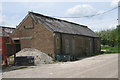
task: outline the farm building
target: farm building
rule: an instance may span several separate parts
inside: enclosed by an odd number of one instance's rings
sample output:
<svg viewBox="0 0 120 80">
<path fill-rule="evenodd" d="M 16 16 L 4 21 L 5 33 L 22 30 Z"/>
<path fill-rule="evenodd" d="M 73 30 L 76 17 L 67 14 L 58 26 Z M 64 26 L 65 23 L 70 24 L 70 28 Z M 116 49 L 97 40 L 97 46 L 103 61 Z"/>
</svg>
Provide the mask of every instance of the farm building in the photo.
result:
<svg viewBox="0 0 120 80">
<path fill-rule="evenodd" d="M 20 50 L 20 45 L 18 43 L 14 43 L 11 38 L 11 34 L 12 34 L 12 32 L 16 29 L 11 27 L 3 27 L 3 26 L 0 26 L 0 57 L 2 55 L 2 58 L 4 60 L 4 64 L 6 64 L 7 65 L 7 57 L 13 55 L 15 53 Z M 18 47 L 19 47 L 19 48 Z M 19 50 L 18 50 L 19 49 Z"/>
<path fill-rule="evenodd" d="M 12 40 L 19 42 L 20 40 L 21 45 L 21 49 L 26 48 L 35 48 L 42 51 L 43 52 L 49 55 L 50 55 L 55 58 L 56 55 L 65 54 L 75 55 L 79 57 L 84 56 L 89 56 L 100 52 L 100 37 L 97 35 L 91 30 L 86 26 L 67 21 L 54 18 L 42 15 L 43 14 L 40 14 L 32 12 L 28 12 L 27 16 L 26 16 L 18 26 L 14 32 L 13 31 Z"/>
<path fill-rule="evenodd" d="M 0 26 L 0 54 L 4 53 L 8 53 L 8 50 L 7 52 L 8 48 L 7 50 L 8 46 L 10 45 L 11 39 L 10 41 L 10 36 L 15 29 L 16 28 L 6 27 Z"/>
</svg>

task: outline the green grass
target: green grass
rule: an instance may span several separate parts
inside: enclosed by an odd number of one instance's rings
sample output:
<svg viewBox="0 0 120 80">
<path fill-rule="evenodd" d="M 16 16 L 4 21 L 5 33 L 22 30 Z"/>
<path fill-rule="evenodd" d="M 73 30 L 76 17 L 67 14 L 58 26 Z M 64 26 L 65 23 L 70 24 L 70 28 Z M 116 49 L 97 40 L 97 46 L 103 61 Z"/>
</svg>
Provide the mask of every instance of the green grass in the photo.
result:
<svg viewBox="0 0 120 80">
<path fill-rule="evenodd" d="M 14 64 L 14 60 L 11 60 L 9 64 Z"/>
<path fill-rule="evenodd" d="M 25 66 L 21 67 L 13 70 L 17 70 L 26 69 L 36 68 L 34 67 Z"/>
<path fill-rule="evenodd" d="M 13 69 L 15 70 L 19 70 L 29 68 L 27 67 L 20 67 L 22 68 Z"/>
<path fill-rule="evenodd" d="M 14 58 L 14 56 L 10 56 L 10 58 Z"/>
<path fill-rule="evenodd" d="M 105 53 L 118 53 L 118 47 L 117 46 L 113 47 L 109 46 L 105 46 L 101 47 L 101 50 L 108 50 L 103 52 Z"/>
</svg>

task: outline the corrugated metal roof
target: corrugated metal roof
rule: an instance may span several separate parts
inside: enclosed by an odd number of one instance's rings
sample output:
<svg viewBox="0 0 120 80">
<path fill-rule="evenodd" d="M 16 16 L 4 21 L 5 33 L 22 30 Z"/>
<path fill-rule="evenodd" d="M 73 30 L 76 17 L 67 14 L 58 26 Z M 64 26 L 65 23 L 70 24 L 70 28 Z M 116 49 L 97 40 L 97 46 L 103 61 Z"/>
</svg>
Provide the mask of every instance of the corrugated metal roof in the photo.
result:
<svg viewBox="0 0 120 80">
<path fill-rule="evenodd" d="M 10 35 L 8 34 L 11 33 L 16 29 L 12 27 L 8 27 L 0 26 L 0 36 L 4 36 L 2 35 L 6 36 Z M 3 30 L 4 28 L 4 32 Z"/>
<path fill-rule="evenodd" d="M 100 37 L 98 35 L 91 30 L 86 26 L 78 24 L 71 22 L 70 22 L 63 20 L 58 19 L 46 16 L 36 13 L 32 12 L 29 12 L 30 16 L 32 14 L 33 17 L 38 20 L 38 22 L 42 23 L 44 26 L 48 27 L 52 30 L 54 31 L 52 32 L 58 32 L 62 33 L 75 34 L 87 36 L 94 37 Z"/>
</svg>

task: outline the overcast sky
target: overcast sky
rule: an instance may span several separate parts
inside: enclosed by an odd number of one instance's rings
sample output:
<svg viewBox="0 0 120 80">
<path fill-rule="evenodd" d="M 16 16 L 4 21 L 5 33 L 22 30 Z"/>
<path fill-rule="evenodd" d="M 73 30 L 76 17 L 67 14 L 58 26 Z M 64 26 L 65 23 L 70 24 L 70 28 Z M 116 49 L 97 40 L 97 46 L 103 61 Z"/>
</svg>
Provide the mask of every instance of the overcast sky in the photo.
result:
<svg viewBox="0 0 120 80">
<path fill-rule="evenodd" d="M 38 13 L 53 17 L 57 16 L 58 17 L 80 17 L 82 18 L 59 18 L 62 19 L 67 20 L 73 22 L 75 22 L 81 24 L 86 25 L 91 29 L 95 31 L 105 30 L 107 29 L 111 29 L 116 27 L 118 20 L 117 22 L 118 16 L 118 9 L 115 9 L 107 13 L 103 14 L 104 12 L 112 9 L 116 7 L 117 7 L 117 1 L 119 0 L 112 0 L 114 1 L 106 2 L 2 2 L 0 5 L 0 25 L 3 26 L 9 26 L 14 27 L 19 24 L 26 15 L 27 15 L 28 11 L 38 12 Z M 88 16 L 93 15 L 96 14 L 102 14 L 97 16 L 91 17 L 83 17 L 84 16 Z"/>
</svg>

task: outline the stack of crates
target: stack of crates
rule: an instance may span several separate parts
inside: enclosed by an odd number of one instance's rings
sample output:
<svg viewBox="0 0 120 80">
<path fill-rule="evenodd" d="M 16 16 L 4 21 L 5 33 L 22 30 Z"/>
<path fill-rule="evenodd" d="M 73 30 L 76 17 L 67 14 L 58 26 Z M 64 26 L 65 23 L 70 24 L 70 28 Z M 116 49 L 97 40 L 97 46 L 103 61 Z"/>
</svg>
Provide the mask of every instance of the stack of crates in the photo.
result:
<svg viewBox="0 0 120 80">
<path fill-rule="evenodd" d="M 66 54 L 62 54 L 60 55 L 56 55 L 56 60 L 59 61 L 63 61 L 64 62 L 69 61 L 73 61 L 77 60 L 77 57 L 74 55 Z"/>
</svg>

